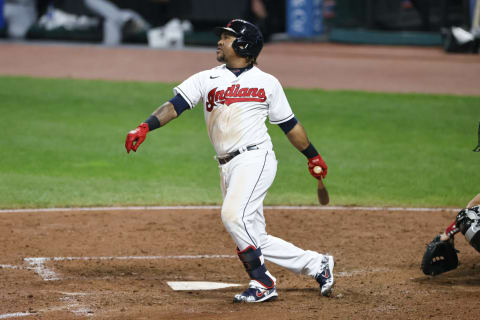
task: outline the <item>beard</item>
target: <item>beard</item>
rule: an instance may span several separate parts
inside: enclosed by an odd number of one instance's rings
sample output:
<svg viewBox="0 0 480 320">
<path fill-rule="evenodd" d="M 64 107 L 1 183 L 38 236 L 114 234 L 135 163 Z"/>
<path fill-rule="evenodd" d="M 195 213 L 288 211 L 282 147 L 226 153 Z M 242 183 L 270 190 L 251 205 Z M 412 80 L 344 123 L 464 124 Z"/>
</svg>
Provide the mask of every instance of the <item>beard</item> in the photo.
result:
<svg viewBox="0 0 480 320">
<path fill-rule="evenodd" d="M 216 60 L 219 62 L 225 62 L 225 56 L 223 52 L 219 52 L 216 57 Z"/>
</svg>

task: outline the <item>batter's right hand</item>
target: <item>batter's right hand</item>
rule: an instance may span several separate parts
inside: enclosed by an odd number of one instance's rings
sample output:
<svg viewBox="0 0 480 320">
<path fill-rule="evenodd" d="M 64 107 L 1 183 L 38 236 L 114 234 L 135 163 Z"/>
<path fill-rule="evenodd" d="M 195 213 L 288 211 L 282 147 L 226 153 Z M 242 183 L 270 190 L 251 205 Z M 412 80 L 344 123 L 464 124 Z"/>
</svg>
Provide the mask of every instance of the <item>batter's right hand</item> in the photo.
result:
<svg viewBox="0 0 480 320">
<path fill-rule="evenodd" d="M 135 153 L 142 142 L 143 143 L 149 130 L 148 124 L 146 123 L 142 123 L 135 129 L 129 132 L 127 135 L 125 143 L 125 147 L 127 152 L 128 154 L 132 149 Z"/>
<path fill-rule="evenodd" d="M 322 179 L 326 177 L 328 168 L 326 164 L 320 155 L 319 154 L 316 156 L 308 159 L 308 168 L 310 173 L 314 178 L 318 179 Z M 323 170 L 319 173 L 314 172 L 314 170 L 313 170 L 316 166 L 320 166 Z"/>
</svg>

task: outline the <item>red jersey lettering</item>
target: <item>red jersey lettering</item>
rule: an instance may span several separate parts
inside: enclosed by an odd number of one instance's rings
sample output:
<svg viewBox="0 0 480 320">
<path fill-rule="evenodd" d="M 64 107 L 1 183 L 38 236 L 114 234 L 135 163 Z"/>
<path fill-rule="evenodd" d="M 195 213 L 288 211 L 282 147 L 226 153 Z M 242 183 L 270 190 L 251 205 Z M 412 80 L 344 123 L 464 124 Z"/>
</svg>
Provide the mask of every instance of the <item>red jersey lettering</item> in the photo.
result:
<svg viewBox="0 0 480 320">
<path fill-rule="evenodd" d="M 228 106 L 234 103 L 241 102 L 266 102 L 266 94 L 264 89 L 254 88 L 241 88 L 239 84 L 228 87 L 226 90 L 218 90 L 217 92 L 217 87 L 209 91 L 207 98 L 206 107 L 207 112 L 211 112 L 216 105 L 223 104 Z"/>
</svg>

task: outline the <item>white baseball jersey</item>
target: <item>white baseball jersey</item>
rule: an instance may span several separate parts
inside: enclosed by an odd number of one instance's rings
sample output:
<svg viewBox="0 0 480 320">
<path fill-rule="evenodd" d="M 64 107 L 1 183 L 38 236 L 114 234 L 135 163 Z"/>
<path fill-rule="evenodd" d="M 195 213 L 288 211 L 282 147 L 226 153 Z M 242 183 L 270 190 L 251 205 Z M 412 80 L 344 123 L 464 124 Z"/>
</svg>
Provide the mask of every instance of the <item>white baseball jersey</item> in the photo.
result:
<svg viewBox="0 0 480 320">
<path fill-rule="evenodd" d="M 271 124 L 279 124 L 289 120 L 294 117 L 293 113 L 280 83 L 275 77 L 262 71 L 255 66 L 237 76 L 227 69 L 225 64 L 211 69 L 200 72 L 190 77 L 174 89 L 174 94 L 180 94 L 188 103 L 191 108 L 195 107 L 199 101 L 203 102 L 205 118 L 209 136 L 217 155 L 221 156 L 247 146 L 254 145 L 261 145 L 271 149 L 271 140 L 264 121 L 268 117 Z"/>
</svg>

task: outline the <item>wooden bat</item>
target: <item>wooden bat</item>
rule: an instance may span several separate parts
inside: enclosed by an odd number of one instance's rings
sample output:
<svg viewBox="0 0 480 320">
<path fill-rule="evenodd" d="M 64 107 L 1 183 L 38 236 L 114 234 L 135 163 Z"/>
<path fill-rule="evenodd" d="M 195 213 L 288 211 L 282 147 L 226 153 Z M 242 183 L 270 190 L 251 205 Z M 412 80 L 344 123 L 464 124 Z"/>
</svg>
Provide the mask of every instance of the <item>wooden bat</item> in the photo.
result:
<svg viewBox="0 0 480 320">
<path fill-rule="evenodd" d="M 329 202 L 329 197 L 328 192 L 321 178 L 319 179 L 318 180 L 318 184 L 317 193 L 318 199 L 321 205 L 327 205 Z M 318 166 L 317 166 L 313 168 L 313 171 L 317 174 L 322 172 L 322 168 Z"/>
<path fill-rule="evenodd" d="M 476 147 L 474 147 L 476 148 L 472 150 L 475 152 L 480 152 L 480 124 L 479 122 L 478 135 L 478 143 Z M 480 7 L 480 3 L 478 6 Z"/>
</svg>

